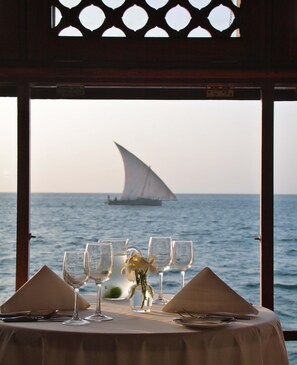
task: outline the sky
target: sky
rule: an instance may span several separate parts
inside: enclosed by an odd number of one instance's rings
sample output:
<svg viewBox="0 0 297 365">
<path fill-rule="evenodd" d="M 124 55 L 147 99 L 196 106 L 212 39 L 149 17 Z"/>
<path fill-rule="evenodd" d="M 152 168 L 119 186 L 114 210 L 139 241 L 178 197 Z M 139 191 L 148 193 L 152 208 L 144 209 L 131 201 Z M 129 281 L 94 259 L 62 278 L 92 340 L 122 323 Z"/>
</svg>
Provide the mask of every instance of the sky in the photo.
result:
<svg viewBox="0 0 297 365">
<path fill-rule="evenodd" d="M 259 101 L 139 101 L 111 100 L 107 101 L 31 100 L 31 192 L 75 192 L 98 193 L 121 193 L 124 183 L 124 168 L 121 156 L 113 141 L 117 142 L 144 161 L 158 174 L 174 193 L 231 193 L 258 194 L 260 190 L 260 171 L 261 105 Z M 284 193 L 297 194 L 296 144 L 297 128 L 297 102 L 281 102 L 275 104 L 275 193 Z M 17 115 L 16 98 L 0 98 L 0 192 L 16 192 L 17 134 L 16 129 Z"/>
</svg>

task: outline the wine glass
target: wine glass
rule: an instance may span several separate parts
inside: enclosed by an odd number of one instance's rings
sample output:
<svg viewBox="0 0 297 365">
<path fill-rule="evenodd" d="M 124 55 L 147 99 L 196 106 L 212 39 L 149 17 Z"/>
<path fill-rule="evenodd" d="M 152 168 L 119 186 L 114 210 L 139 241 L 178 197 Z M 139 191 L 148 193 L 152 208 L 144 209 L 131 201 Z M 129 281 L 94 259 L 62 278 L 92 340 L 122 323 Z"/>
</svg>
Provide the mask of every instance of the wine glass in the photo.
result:
<svg viewBox="0 0 297 365">
<path fill-rule="evenodd" d="M 88 263 L 88 259 L 86 251 L 79 250 L 77 251 L 67 251 L 64 253 L 63 268 L 63 277 L 66 283 L 74 288 L 74 312 L 72 318 L 68 320 L 63 322 L 63 324 L 68 325 L 86 325 L 90 323 L 88 321 L 79 317 L 78 309 L 79 305 L 78 301 L 79 299 L 79 288 L 87 282 L 89 276 Z"/>
<path fill-rule="evenodd" d="M 163 296 L 163 273 L 169 269 L 172 259 L 172 241 L 171 237 L 150 237 L 148 245 L 148 256 L 154 257 L 156 266 L 159 276 L 159 291 L 158 298 L 152 303 L 157 304 L 165 304 L 169 301 Z"/>
<path fill-rule="evenodd" d="M 87 243 L 86 250 L 88 254 L 89 262 L 89 277 L 95 281 L 97 292 L 96 309 L 94 314 L 86 317 L 86 319 L 99 322 L 103 321 L 112 320 L 112 317 L 107 316 L 101 313 L 101 286 L 105 281 L 109 280 L 112 270 L 113 262 L 113 258 L 112 243 L 105 243 L 95 244 Z"/>
<path fill-rule="evenodd" d="M 180 285 L 181 289 L 185 286 L 184 285 L 185 271 L 189 268 L 190 268 L 193 262 L 193 242 L 191 241 L 179 241 L 175 240 L 174 242 L 173 240 L 173 254 L 172 267 L 180 271 L 181 281 Z"/>
</svg>

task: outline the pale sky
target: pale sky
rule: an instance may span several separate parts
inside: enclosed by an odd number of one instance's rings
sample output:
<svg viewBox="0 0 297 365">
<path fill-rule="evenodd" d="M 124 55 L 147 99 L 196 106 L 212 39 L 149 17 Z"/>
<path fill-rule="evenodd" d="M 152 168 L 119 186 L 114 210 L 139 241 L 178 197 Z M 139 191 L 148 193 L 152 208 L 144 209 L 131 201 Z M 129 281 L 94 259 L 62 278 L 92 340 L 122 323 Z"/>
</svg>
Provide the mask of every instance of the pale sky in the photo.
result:
<svg viewBox="0 0 297 365">
<path fill-rule="evenodd" d="M 72 192 L 121 193 L 124 182 L 124 169 L 121 156 L 113 141 L 117 142 L 144 161 L 158 174 L 174 193 L 260 193 L 260 175 L 261 103 L 256 101 L 104 101 L 31 100 L 31 192 Z M 282 102 L 275 105 L 275 193 L 288 193 L 297 194 L 297 173 L 296 164 L 297 146 L 296 142 L 297 130 L 297 102 Z M 16 98 L 0 98 L 0 192 L 16 192 Z"/>
</svg>

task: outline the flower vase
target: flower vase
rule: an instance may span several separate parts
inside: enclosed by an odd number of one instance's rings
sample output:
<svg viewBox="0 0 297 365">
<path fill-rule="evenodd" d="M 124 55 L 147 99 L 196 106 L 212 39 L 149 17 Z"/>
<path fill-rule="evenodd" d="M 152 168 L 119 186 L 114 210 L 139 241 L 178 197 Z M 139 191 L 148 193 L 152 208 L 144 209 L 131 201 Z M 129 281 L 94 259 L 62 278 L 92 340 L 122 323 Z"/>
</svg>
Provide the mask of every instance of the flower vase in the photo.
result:
<svg viewBox="0 0 297 365">
<path fill-rule="evenodd" d="M 141 313 L 145 313 L 150 312 L 153 302 L 153 298 L 154 292 L 152 287 L 148 284 L 139 283 L 134 285 L 130 288 L 130 303 L 131 309 L 135 312 Z"/>
</svg>

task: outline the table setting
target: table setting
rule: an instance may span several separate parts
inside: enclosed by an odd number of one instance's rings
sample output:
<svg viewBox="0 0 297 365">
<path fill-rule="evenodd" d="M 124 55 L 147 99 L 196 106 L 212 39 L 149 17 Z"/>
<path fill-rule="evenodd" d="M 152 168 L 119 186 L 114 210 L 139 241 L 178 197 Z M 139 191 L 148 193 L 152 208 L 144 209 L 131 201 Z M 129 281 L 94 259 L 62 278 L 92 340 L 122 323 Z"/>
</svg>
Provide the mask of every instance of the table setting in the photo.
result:
<svg viewBox="0 0 297 365">
<path fill-rule="evenodd" d="M 157 237 L 149 237 L 148 244 L 148 253 L 146 258 L 136 247 L 128 247 L 128 239 L 116 238 L 108 238 L 99 239 L 97 243 L 87 243 L 84 249 L 80 248 L 76 250 L 65 252 L 63 262 L 63 280 L 49 268 L 45 265 L 9 299 L 1 305 L 1 313 L 30 311 L 36 316 L 36 312 L 45 311 L 48 316 L 53 319 L 49 314 L 55 311 L 66 311 L 73 308 L 73 318 L 62 323 L 69 325 L 86 325 L 91 321 L 104 321 L 113 319 L 102 313 L 101 308 L 102 299 L 119 301 L 130 299 L 131 309 L 136 312 L 145 313 L 150 311 L 153 304 L 164 305 L 172 297 L 166 298 L 163 292 L 163 273 L 171 268 L 179 270 L 181 274 L 181 290 L 184 285 L 185 271 L 192 266 L 193 258 L 193 242 L 173 240 L 169 237 Z M 89 308 L 89 304 L 79 293 L 79 289 L 88 281 L 94 281 L 96 289 L 96 308 L 94 314 L 85 319 L 79 317 L 79 310 Z M 154 300 L 154 290 L 149 283 L 149 274 L 159 274 L 159 291 L 157 296 Z"/>
<path fill-rule="evenodd" d="M 272 311 L 249 303 L 220 278 L 211 268 L 205 267 L 185 284 L 185 272 L 193 263 L 193 247 L 189 241 L 180 241 L 165 237 L 156 237 L 149 240 L 147 255 L 143 255 L 141 251 L 134 247 L 129 249 L 126 240 L 115 243 L 113 252 L 113 239 L 105 239 L 100 242 L 86 244 L 84 248 L 64 253 L 62 278 L 45 265 L 9 299 L 1 305 L 0 319 L 0 363 L 29 364 L 21 361 L 21 355 L 30 351 L 28 359 L 34 356 L 42 360 L 44 364 L 65 364 L 66 357 L 73 364 L 86 364 L 92 361 L 121 365 L 130 364 L 132 360 L 147 365 L 154 361 L 161 361 L 175 365 L 195 365 L 197 358 L 205 365 L 217 365 L 218 360 L 223 356 L 222 365 L 233 363 L 240 365 L 289 365 L 280 322 Z M 163 293 L 163 273 L 173 267 L 180 272 L 180 290 L 175 294 Z M 82 296 L 78 290 L 89 280 L 94 283 L 94 293 Z M 150 275 L 159 275 L 159 287 L 156 293 L 149 283 Z M 113 263 L 117 261 L 116 278 L 113 278 Z M 38 344 L 30 345 L 27 338 L 35 338 Z M 110 292 L 119 287 L 116 297 L 110 297 Z M 112 286 L 106 286 L 110 279 Z"/>
<path fill-rule="evenodd" d="M 63 325 L 88 325 L 92 321 L 109 321 L 114 319 L 101 311 L 102 297 L 106 300 L 121 301 L 125 300 L 133 312 L 149 313 L 154 305 L 162 306 L 162 312 L 179 314 L 179 318 L 174 318 L 173 323 L 190 328 L 208 329 L 221 326 L 238 319 L 249 319 L 258 313 L 257 309 L 240 296 L 217 276 L 210 268 L 206 267 L 199 273 L 185 286 L 185 271 L 192 266 L 194 254 L 192 241 L 174 240 L 170 237 L 162 237 L 158 236 L 148 238 L 148 254 L 145 258 L 140 250 L 134 247 L 128 248 L 128 239 L 112 238 L 99 239 L 97 243 L 87 243 L 84 249 L 69 251 L 64 252 L 63 269 L 63 280 L 45 265 L 21 288 L 5 303 L 1 307 L 1 313 L 5 322 L 13 321 L 58 320 L 63 318 L 63 312 L 73 310 L 72 318 L 64 318 Z M 79 289 L 89 280 L 95 281 L 96 293 L 95 312 L 82 319 L 79 315 L 79 310 L 90 308 L 90 303 L 79 294 Z M 174 295 L 163 295 L 163 273 L 173 267 L 180 271 L 180 291 Z M 157 274 L 159 278 L 159 290 L 157 296 L 149 282 L 149 274 Z M 116 289 L 118 289 L 118 295 L 110 296 Z M 19 311 L 19 316 L 13 314 Z"/>
</svg>

